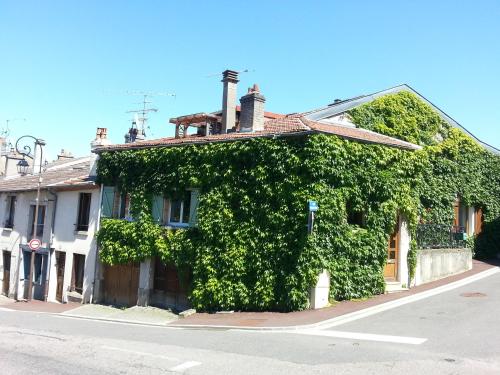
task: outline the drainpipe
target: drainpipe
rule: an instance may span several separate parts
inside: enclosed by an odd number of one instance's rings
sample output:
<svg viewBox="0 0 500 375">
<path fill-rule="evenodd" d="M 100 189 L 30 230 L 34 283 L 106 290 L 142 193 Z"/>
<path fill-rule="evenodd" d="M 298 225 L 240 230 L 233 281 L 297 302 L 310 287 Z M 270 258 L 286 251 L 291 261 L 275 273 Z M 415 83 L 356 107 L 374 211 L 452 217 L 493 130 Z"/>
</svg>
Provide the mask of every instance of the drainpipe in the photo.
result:
<svg viewBox="0 0 500 375">
<path fill-rule="evenodd" d="M 56 214 L 58 198 L 57 194 L 55 193 L 49 188 L 47 191 L 53 198 L 54 206 L 53 206 L 51 222 L 50 234 L 50 238 L 48 243 L 49 245 L 49 249 L 48 260 L 49 258 L 47 276 L 44 293 L 44 298 L 46 302 L 48 299 L 48 287 L 50 279 L 51 272 L 52 256 L 52 252 L 50 251 L 53 239 L 54 233 Z"/>
</svg>

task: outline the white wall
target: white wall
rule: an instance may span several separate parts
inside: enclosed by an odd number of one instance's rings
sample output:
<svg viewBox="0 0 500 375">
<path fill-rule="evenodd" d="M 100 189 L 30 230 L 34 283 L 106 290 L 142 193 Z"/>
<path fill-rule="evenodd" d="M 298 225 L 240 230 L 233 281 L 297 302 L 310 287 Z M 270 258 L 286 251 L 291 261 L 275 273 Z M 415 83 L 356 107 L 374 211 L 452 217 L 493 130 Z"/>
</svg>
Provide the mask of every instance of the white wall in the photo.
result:
<svg viewBox="0 0 500 375">
<path fill-rule="evenodd" d="M 45 191 L 41 192 L 40 203 L 46 205 L 45 219 L 42 246 L 65 252 L 66 258 L 63 293 L 63 301 L 67 301 L 67 291 L 71 282 L 73 257 L 74 253 L 86 255 L 83 291 L 83 301 L 88 303 L 92 291 L 96 254 L 96 245 L 94 236 L 97 226 L 97 219 L 99 211 L 99 190 L 96 186 L 94 189 L 90 189 L 74 191 L 63 191 L 57 192 L 57 203 L 55 219 L 54 234 L 51 239 L 51 229 L 54 206 L 54 196 Z M 0 236 L 0 250 L 6 250 L 11 251 L 11 274 L 9 295 L 14 298 L 22 298 L 24 290 L 22 256 L 19 245 L 27 243 L 30 205 L 35 204 L 36 192 L 24 192 L 15 194 L 17 198 L 13 230 L 3 228 L 8 209 L 7 198 L 9 194 L 0 193 Z M 85 233 L 75 231 L 77 219 L 79 202 L 79 195 L 82 192 L 92 193 L 89 224 L 89 230 Z M 52 252 L 49 262 L 49 272 L 48 301 L 56 301 L 57 278 L 55 262 L 55 253 Z M 3 271 L 0 275 L 0 282 L 3 281 Z M 4 261 L 0 255 L 0 263 Z M 3 264 L 0 264 L 0 269 L 3 269 Z"/>
<path fill-rule="evenodd" d="M 472 253 L 471 249 L 432 249 L 428 250 L 419 250 L 417 254 L 417 264 L 415 276 L 415 285 L 419 285 L 436 280 L 467 271 L 472 268 Z"/>
<path fill-rule="evenodd" d="M 53 240 L 52 247 L 57 251 L 62 251 L 66 253 L 63 289 L 63 301 L 67 301 L 67 292 L 71 284 L 73 261 L 73 254 L 81 254 L 85 255 L 85 270 L 83 284 L 83 302 L 89 302 L 92 291 L 92 286 L 94 279 L 94 273 L 96 257 L 96 250 L 95 233 L 97 229 L 97 221 L 99 210 L 99 206 L 100 190 L 96 188 L 88 190 L 68 191 L 57 192 L 58 197 Z M 80 193 L 91 193 L 91 203 L 89 219 L 89 227 L 87 232 L 77 232 L 76 228 L 79 200 Z M 49 299 L 55 300 L 57 281 L 55 274 L 55 266 L 53 267 L 54 275 L 51 279 L 49 290 Z"/>
<path fill-rule="evenodd" d="M 8 201 L 7 201 L 9 194 L 4 193 L 0 194 L 0 250 L 6 250 L 11 252 L 11 272 L 9 297 L 17 298 L 22 298 L 24 283 L 18 279 L 24 278 L 22 267 L 18 267 L 22 264 L 22 252 L 19 247 L 20 244 L 26 244 L 29 231 L 29 215 L 30 205 L 36 204 L 36 191 L 16 194 L 17 197 L 14 220 L 14 227 L 11 229 L 4 228 L 4 224 L 7 217 Z M 45 221 L 46 225 L 43 235 L 43 247 L 47 246 L 50 236 L 50 232 L 48 228 L 47 223 L 50 217 L 50 204 L 45 193 L 42 193 L 40 197 L 40 204 L 48 206 L 45 213 Z"/>
</svg>

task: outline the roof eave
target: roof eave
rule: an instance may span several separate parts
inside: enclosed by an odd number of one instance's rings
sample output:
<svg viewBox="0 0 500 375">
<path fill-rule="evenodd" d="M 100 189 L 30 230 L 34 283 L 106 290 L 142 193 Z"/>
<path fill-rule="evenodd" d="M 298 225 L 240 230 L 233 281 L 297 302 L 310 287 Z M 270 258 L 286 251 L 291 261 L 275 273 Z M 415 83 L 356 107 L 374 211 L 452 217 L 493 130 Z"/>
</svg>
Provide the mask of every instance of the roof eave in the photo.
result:
<svg viewBox="0 0 500 375">
<path fill-rule="evenodd" d="M 316 132 L 309 130 L 301 130 L 303 131 L 281 132 L 271 133 L 253 134 L 247 137 L 240 137 L 221 139 L 207 139 L 204 141 L 188 141 L 180 143 L 176 143 L 170 144 L 168 143 L 152 145 L 143 145 L 139 144 L 126 147 L 109 147 L 97 148 L 92 151 L 98 154 L 105 152 L 109 152 L 133 150 L 166 147 L 179 147 L 191 145 L 203 145 L 215 143 L 225 143 L 249 140 L 259 138 L 273 138 L 297 136 L 310 134 Z"/>
</svg>

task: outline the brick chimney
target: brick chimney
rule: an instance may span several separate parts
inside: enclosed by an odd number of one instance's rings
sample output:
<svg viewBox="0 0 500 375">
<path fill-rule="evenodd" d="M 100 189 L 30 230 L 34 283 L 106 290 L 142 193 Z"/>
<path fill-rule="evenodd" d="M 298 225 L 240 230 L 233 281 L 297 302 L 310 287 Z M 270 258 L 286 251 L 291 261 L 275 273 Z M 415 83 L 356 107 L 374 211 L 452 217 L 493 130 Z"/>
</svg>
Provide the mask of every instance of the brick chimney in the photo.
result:
<svg viewBox="0 0 500 375">
<path fill-rule="evenodd" d="M 238 76 L 238 72 L 230 70 L 225 70 L 223 73 L 223 91 L 222 114 L 222 127 L 221 132 L 226 133 L 234 128 L 236 124 L 236 108 L 237 90 Z"/>
<path fill-rule="evenodd" d="M 57 153 L 57 160 L 66 159 L 73 159 L 74 157 L 71 152 L 64 149 L 61 149 L 61 151 L 58 155 Z"/>
<path fill-rule="evenodd" d="M 97 147 L 104 146 L 111 144 L 111 143 L 107 137 L 107 128 L 97 128 L 96 134 L 96 138 L 91 142 L 91 151 L 95 150 Z M 91 152 L 90 159 L 90 171 L 89 176 L 97 176 L 97 162 L 99 157 L 97 153 Z"/>
<path fill-rule="evenodd" d="M 248 89 L 248 93 L 240 99 L 241 105 L 240 121 L 239 126 L 240 132 L 245 132 L 264 131 L 264 113 L 265 97 L 260 92 L 258 85 L 254 83 L 253 87 Z"/>
</svg>

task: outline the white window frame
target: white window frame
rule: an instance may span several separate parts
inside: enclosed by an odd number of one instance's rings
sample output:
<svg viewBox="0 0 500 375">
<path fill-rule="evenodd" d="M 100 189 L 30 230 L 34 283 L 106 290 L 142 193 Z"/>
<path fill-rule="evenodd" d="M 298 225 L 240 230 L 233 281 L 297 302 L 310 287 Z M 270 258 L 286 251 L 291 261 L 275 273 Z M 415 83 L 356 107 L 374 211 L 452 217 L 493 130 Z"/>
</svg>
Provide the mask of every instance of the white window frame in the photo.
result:
<svg viewBox="0 0 500 375">
<path fill-rule="evenodd" d="M 190 204 L 189 209 L 188 222 L 172 222 L 171 219 L 172 207 L 172 203 L 175 201 L 170 199 L 168 201 L 168 212 L 167 214 L 168 218 L 167 222 L 167 226 L 172 227 L 179 227 L 184 228 L 197 226 L 197 213 L 199 198 L 200 188 L 189 188 L 185 190 L 189 193 Z M 181 205 L 180 218 L 183 219 L 184 213 L 184 200 L 182 200 Z"/>
<path fill-rule="evenodd" d="M 14 226 L 15 219 L 16 207 L 18 203 L 18 198 L 16 194 L 8 194 L 6 197 L 6 202 L 5 207 L 6 205 L 5 216 L 3 225 L 3 229 L 9 230 L 13 230 Z M 14 210 L 12 219 L 11 226 L 7 227 L 6 225 L 11 215 L 12 210 Z M 14 203 L 14 206 L 12 206 L 12 203 Z M 14 200 L 14 202 L 11 201 Z"/>
<path fill-rule="evenodd" d="M 181 222 L 173 222 L 171 221 L 172 209 L 172 203 L 175 201 L 170 199 L 169 201 L 168 214 L 168 220 L 167 222 L 168 226 L 175 227 L 189 227 L 190 225 L 189 217 L 187 222 L 182 222 L 182 221 L 184 214 L 184 200 L 180 200 L 181 205 L 180 212 L 180 218 Z M 191 199 L 191 196 L 188 198 Z"/>
</svg>

